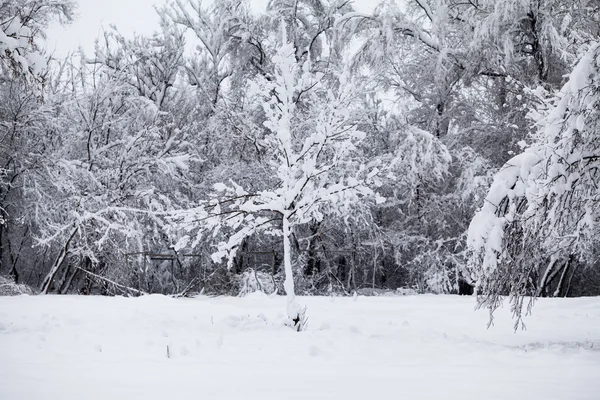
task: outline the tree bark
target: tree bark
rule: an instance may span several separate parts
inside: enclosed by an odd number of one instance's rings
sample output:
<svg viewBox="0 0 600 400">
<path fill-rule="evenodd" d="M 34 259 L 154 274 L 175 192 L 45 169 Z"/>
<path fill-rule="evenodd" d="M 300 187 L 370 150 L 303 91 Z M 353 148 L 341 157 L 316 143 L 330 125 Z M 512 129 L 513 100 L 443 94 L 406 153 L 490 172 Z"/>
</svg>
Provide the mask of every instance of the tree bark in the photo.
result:
<svg viewBox="0 0 600 400">
<path fill-rule="evenodd" d="M 56 275 L 67 256 L 69 252 L 70 245 L 73 239 L 78 231 L 78 227 L 75 227 L 72 232 L 65 244 L 59 253 L 52 267 L 42 283 L 40 290 L 42 294 L 47 294 L 54 279 Z"/>
<path fill-rule="evenodd" d="M 569 268 L 571 263 L 572 256 L 571 256 L 564 265 L 563 270 L 556 288 L 553 294 L 553 297 L 559 297 L 564 283 L 564 279 Z"/>
<path fill-rule="evenodd" d="M 291 227 L 289 219 L 290 210 L 286 210 L 282 218 L 283 226 L 284 257 L 284 270 L 285 274 L 284 287 L 287 299 L 287 311 L 288 317 L 295 327 L 300 323 L 300 308 L 296 300 L 295 295 L 293 275 L 291 256 Z"/>
</svg>

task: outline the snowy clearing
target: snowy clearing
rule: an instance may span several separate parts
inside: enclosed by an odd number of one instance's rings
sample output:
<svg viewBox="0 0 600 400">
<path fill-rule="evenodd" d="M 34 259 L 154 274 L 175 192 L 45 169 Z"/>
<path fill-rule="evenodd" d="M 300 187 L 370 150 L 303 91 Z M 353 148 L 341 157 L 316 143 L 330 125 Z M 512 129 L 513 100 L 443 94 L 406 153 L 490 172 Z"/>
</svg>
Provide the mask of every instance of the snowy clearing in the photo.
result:
<svg viewBox="0 0 600 400">
<path fill-rule="evenodd" d="M 63 296 L 24 296 L 0 298 L 0 399 L 176 399 L 180 398 L 223 399 L 307 399 L 311 398 L 362 399 L 390 397 L 406 399 L 600 399 L 600 299 L 540 299 L 526 321 L 528 330 L 515 332 L 507 308 L 497 310 L 495 327 L 486 330 L 487 311 L 474 311 L 474 298 L 453 296 L 416 296 L 365 298 L 300 298 L 300 303 L 308 305 L 309 330 L 300 334 L 284 326 L 285 298 L 254 294 L 244 298 L 215 298 L 175 299 L 155 295 L 138 298 Z"/>
</svg>

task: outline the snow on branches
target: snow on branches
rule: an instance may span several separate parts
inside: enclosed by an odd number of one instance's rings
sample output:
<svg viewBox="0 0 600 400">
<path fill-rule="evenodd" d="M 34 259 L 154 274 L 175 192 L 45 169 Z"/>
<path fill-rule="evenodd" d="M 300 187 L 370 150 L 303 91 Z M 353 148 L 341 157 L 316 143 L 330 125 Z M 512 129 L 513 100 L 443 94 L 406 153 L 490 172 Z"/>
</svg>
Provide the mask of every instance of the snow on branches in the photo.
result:
<svg viewBox="0 0 600 400">
<path fill-rule="evenodd" d="M 224 227 L 234 232 L 221 242 L 212 257 L 217 260 L 226 257 L 231 262 L 244 238 L 259 233 L 282 235 L 284 246 L 285 291 L 288 297 L 288 316 L 295 327 L 301 330 L 302 310 L 295 301 L 290 242 L 293 226 L 322 220 L 325 214 L 342 214 L 350 212 L 352 205 L 362 199 L 377 197 L 365 182 L 376 175 L 377 171 L 369 172 L 358 160 L 357 144 L 365 137 L 352 122 L 350 114 L 354 100 L 356 87 L 345 74 L 335 77 L 336 86 L 328 87 L 324 74 L 310 71 L 310 61 L 297 63 L 293 44 L 287 41 L 286 34 L 282 29 L 283 40 L 272 60 L 275 67 L 271 80 L 260 76 L 250 87 L 248 94 L 265 117 L 266 134 L 264 144 L 270 157 L 263 162 L 277 179 L 276 186 L 251 194 L 234 182 L 216 184 L 212 199 L 205 202 L 197 208 L 176 213 L 175 220 L 188 231 L 198 229 L 197 240 L 207 231 L 212 231 L 214 236 Z M 181 247 L 189 242 L 190 237 L 185 235 L 176 246 Z"/>
<path fill-rule="evenodd" d="M 583 260 L 592 258 L 600 236 L 600 194 L 598 187 L 600 180 L 600 139 L 597 134 L 600 129 L 600 44 L 594 44 L 580 61 L 545 116 L 536 122 L 539 129 L 536 142 L 521 154 L 514 157 L 497 173 L 483 206 L 471 221 L 467 241 L 471 252 L 470 268 L 482 292 L 495 294 L 507 292 L 518 297 L 529 293 L 541 294 L 551 278 L 564 271 L 555 292 L 560 294 L 565 272 L 573 258 Z M 511 280 L 511 276 L 518 276 L 519 280 Z M 539 282 L 535 281 L 538 274 L 541 278 Z M 492 305 L 498 305 L 495 299 Z"/>
<path fill-rule="evenodd" d="M 39 78 L 46 68 L 46 59 L 39 50 L 36 41 L 43 36 L 42 28 L 46 27 L 48 23 L 56 15 L 60 21 L 71 19 L 71 15 L 75 4 L 70 0 L 45 0 L 41 1 L 23 0 L 4 0 L 0 5 L 0 65 L 2 69 L 1 74 L 8 70 L 17 75 L 21 75 L 27 78 Z"/>
</svg>

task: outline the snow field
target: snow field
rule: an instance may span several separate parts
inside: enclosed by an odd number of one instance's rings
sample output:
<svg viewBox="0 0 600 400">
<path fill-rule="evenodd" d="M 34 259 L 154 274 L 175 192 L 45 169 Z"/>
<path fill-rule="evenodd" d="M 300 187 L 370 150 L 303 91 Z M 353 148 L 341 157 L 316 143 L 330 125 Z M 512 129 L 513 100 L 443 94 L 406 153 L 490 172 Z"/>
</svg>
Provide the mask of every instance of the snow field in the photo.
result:
<svg viewBox="0 0 600 400">
<path fill-rule="evenodd" d="M 526 321 L 528 330 L 514 332 L 509 310 L 503 308 L 497 312 L 494 328 L 487 329 L 487 311 L 474 311 L 474 298 L 453 296 L 429 296 L 334 298 L 321 297 L 299 298 L 300 303 L 308 306 L 309 330 L 298 334 L 285 326 L 285 298 L 254 294 L 244 298 L 213 298 L 175 299 L 155 295 L 137 298 L 66 296 L 21 296 L 0 298 L 0 400 L 55 399 L 331 399 L 519 399 L 600 400 L 600 299 L 540 299 Z"/>
</svg>

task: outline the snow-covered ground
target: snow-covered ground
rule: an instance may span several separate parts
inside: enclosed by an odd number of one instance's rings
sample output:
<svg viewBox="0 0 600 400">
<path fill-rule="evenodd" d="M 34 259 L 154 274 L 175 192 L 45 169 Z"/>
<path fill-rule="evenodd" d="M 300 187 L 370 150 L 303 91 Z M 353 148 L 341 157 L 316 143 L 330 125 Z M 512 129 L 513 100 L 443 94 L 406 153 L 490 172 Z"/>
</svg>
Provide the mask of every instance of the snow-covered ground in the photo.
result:
<svg viewBox="0 0 600 400">
<path fill-rule="evenodd" d="M 254 294 L 245 298 L 215 298 L 175 299 L 159 296 L 149 296 L 135 299 L 73 296 L 24 296 L 0 298 L 0 400 L 48 399 L 145 399 L 362 399 L 525 399 L 600 400 L 600 299 L 543 299 L 537 302 L 532 315 L 526 320 L 527 330 L 514 332 L 508 309 L 498 310 L 495 327 L 486 330 L 487 315 L 485 311 L 474 311 L 474 298 L 451 296 L 418 296 L 366 298 L 300 298 L 301 303 L 308 304 L 309 330 L 300 334 L 282 326 L 285 299 Z"/>
</svg>

